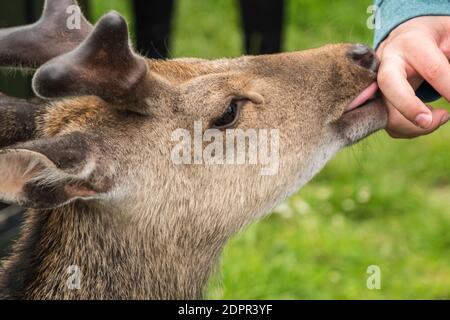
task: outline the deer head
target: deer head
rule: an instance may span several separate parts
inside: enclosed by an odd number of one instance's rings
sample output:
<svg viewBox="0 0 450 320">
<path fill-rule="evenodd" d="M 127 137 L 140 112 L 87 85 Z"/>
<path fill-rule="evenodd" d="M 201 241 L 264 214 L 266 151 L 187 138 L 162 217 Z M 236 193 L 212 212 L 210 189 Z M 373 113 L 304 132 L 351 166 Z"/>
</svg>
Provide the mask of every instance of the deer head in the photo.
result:
<svg viewBox="0 0 450 320">
<path fill-rule="evenodd" d="M 93 210 L 101 216 L 96 223 L 112 218 L 118 224 L 107 224 L 112 230 L 122 223 L 132 226 L 133 233 L 151 233 L 165 255 L 174 254 L 175 247 L 186 252 L 177 257 L 190 256 L 202 262 L 216 257 L 225 241 L 240 228 L 267 213 L 290 194 L 310 180 L 335 153 L 384 127 L 386 123 L 386 110 L 377 100 L 369 102 L 377 88 L 375 82 L 378 62 L 372 50 L 362 45 L 338 44 L 307 51 L 219 60 L 181 59 L 166 61 L 147 60 L 135 53 L 130 45 L 126 23 L 120 15 L 114 12 L 106 14 L 93 27 L 82 17 L 80 29 L 69 30 L 66 26 L 66 8 L 77 3 L 71 0 L 47 0 L 42 18 L 35 25 L 0 30 L 0 66 L 38 68 L 33 79 L 33 89 L 39 99 L 25 101 L 0 95 L 0 200 L 30 208 L 39 213 L 75 211 L 79 208 Z M 200 133 L 202 139 L 197 147 L 204 151 L 213 138 L 204 136 L 210 128 L 216 137 L 232 129 L 255 130 L 276 129 L 279 145 L 279 156 L 276 174 L 265 175 L 260 172 L 267 164 L 251 162 L 247 157 L 242 165 L 196 162 L 195 148 L 186 148 L 191 164 L 174 162 L 174 150 L 180 143 L 174 134 L 182 129 L 193 139 Z M 102 227 L 92 223 L 89 233 Z M 60 229 L 70 229 L 61 219 Z M 192 141 L 182 141 L 185 147 Z M 191 296 L 186 292 L 177 296 Z"/>
</svg>

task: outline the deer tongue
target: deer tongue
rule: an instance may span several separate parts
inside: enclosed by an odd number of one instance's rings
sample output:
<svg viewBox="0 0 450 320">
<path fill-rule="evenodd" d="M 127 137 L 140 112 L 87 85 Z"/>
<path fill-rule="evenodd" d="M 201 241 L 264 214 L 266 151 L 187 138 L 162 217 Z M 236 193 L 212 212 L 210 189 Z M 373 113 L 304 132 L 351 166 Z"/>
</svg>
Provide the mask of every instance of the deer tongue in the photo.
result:
<svg viewBox="0 0 450 320">
<path fill-rule="evenodd" d="M 375 97 L 375 95 L 378 90 L 378 86 L 376 82 L 374 82 L 367 88 L 355 99 L 349 104 L 345 111 L 346 112 L 348 112 L 357 108 L 361 106 L 371 99 Z"/>
</svg>

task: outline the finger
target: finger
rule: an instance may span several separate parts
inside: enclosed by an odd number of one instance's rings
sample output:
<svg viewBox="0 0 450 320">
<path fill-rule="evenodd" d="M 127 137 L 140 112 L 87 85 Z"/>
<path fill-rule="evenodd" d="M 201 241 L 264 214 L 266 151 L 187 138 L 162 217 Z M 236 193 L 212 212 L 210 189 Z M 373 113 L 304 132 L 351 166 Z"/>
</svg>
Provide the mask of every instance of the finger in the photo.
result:
<svg viewBox="0 0 450 320">
<path fill-rule="evenodd" d="M 378 76 L 378 82 L 380 89 L 386 98 L 406 119 L 423 129 L 427 129 L 431 124 L 433 120 L 431 111 L 426 106 L 415 94 L 414 90 L 411 86 L 407 79 L 405 62 L 398 56 L 390 55 L 392 56 L 385 56 L 381 64 Z"/>
<path fill-rule="evenodd" d="M 427 129 L 423 129 L 419 128 L 406 119 L 395 107 L 389 105 L 389 103 L 386 103 L 388 107 L 389 112 L 389 116 L 388 125 L 386 129 L 390 136 L 394 138 L 413 138 L 429 134 L 437 130 L 441 126 L 448 122 L 449 118 L 448 112 L 444 109 L 434 109 L 429 107 L 433 115 L 433 122 Z"/>
<path fill-rule="evenodd" d="M 427 42 L 420 46 L 416 46 L 415 50 L 411 50 L 405 57 L 407 61 L 422 77 L 430 83 L 433 88 L 437 91 L 448 101 L 450 101 L 450 64 L 447 58 L 441 50 L 437 47 L 436 43 L 431 40 L 424 40 Z"/>
</svg>

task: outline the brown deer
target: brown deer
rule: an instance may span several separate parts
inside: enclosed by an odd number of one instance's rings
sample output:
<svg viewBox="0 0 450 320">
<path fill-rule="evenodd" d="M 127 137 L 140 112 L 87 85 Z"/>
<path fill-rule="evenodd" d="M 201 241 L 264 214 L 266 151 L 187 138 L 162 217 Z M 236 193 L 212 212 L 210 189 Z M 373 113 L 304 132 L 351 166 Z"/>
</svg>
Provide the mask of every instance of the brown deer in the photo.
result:
<svg viewBox="0 0 450 320">
<path fill-rule="evenodd" d="M 0 200 L 28 208 L 22 234 L 0 272 L 0 297 L 9 299 L 189 299 L 201 297 L 209 276 L 227 240 L 242 228 L 268 213 L 279 203 L 310 180 L 336 152 L 385 127 L 388 115 L 382 103 L 373 98 L 378 61 L 372 50 L 362 45 L 341 44 L 300 52 L 217 60 L 181 59 L 166 61 L 147 60 L 133 52 L 129 44 L 127 25 L 121 16 L 113 12 L 107 14 L 93 27 L 82 17 L 78 28 L 67 28 L 67 7 L 77 3 L 71 0 L 47 0 L 42 18 L 34 25 L 0 30 L 0 66 L 37 69 L 33 79 L 33 87 L 37 97 L 27 101 L 0 94 Z M 180 128 L 193 132 L 196 120 L 204 130 L 217 127 L 220 133 L 232 128 L 261 130 L 267 128 L 279 129 L 279 169 L 276 175 L 260 175 L 261 164 L 246 163 L 239 165 L 175 164 L 172 158 L 174 143 L 171 133 Z M 79 266 L 80 287 L 71 288 L 68 284 L 70 266 Z"/>
</svg>

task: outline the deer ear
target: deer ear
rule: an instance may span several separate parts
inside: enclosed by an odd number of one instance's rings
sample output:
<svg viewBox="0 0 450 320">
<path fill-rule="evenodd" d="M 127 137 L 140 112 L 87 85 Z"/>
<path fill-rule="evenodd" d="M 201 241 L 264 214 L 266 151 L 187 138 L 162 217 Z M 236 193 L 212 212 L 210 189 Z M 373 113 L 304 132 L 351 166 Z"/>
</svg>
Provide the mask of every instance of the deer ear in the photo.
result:
<svg viewBox="0 0 450 320">
<path fill-rule="evenodd" d="M 147 64 L 145 59 L 135 54 L 131 48 L 129 43 L 127 23 L 117 12 L 111 12 L 101 18 L 90 35 L 73 51 L 55 58 L 44 65 L 36 72 L 33 81 L 34 91 L 40 96 L 46 98 L 52 98 L 68 96 L 89 95 L 96 95 L 113 104 L 123 104 L 144 95 L 152 86 L 147 76 Z"/>
<path fill-rule="evenodd" d="M 107 192 L 111 186 L 110 179 L 105 178 L 94 155 L 95 153 L 81 134 L 73 134 L 65 136 L 28 142 L 0 151 L 0 200 L 9 203 L 29 208 L 46 209 L 58 207 L 78 199 L 90 199 L 98 197 L 102 193 Z"/>
</svg>

